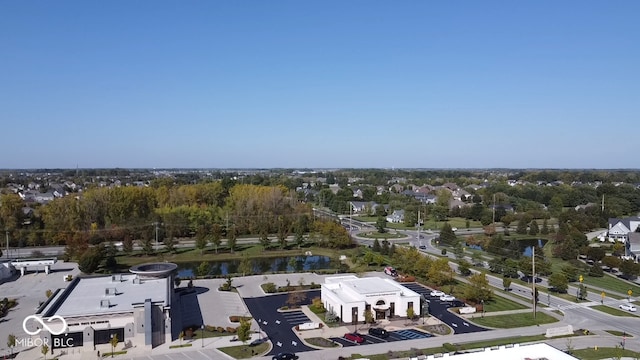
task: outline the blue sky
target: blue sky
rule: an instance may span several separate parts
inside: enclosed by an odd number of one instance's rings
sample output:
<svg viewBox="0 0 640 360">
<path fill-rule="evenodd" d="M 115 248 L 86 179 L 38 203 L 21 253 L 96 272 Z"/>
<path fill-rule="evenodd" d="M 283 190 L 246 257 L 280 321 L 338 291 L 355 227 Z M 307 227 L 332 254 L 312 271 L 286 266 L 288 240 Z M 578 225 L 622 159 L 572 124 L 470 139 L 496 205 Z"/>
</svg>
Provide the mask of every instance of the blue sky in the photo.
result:
<svg viewBox="0 0 640 360">
<path fill-rule="evenodd" d="M 640 109 L 640 1 L 262 1 L 0 1 L 0 121 L 2 125 L 0 168 L 183 167 L 241 168 L 250 167 L 379 167 L 462 168 L 473 167 L 562 168 L 640 168 L 637 139 Z"/>
</svg>

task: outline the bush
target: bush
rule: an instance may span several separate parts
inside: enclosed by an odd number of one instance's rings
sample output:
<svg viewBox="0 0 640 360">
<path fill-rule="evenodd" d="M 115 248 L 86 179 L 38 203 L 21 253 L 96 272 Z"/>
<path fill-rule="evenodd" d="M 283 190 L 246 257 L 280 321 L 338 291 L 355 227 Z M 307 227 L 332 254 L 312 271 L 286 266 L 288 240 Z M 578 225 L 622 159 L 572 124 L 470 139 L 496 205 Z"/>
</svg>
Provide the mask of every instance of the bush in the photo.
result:
<svg viewBox="0 0 640 360">
<path fill-rule="evenodd" d="M 234 315 L 229 317 L 229 321 L 233 323 L 238 323 L 242 320 L 246 320 L 249 321 L 253 318 L 249 317 L 243 317 Z"/>
<path fill-rule="evenodd" d="M 441 254 L 444 255 L 448 254 L 447 253 L 447 249 L 442 248 L 444 249 L 441 250 Z"/>
<path fill-rule="evenodd" d="M 269 283 L 262 284 L 262 287 L 266 294 L 267 293 L 274 293 L 278 291 L 278 290 L 276 286 L 273 282 L 269 282 Z"/>
<path fill-rule="evenodd" d="M 217 330 L 218 332 L 223 333 L 225 332 L 225 329 L 223 327 L 219 326 L 218 325 Z"/>
<path fill-rule="evenodd" d="M 227 332 L 232 333 L 236 333 L 237 329 L 238 328 L 228 327 L 226 329 Z"/>
<path fill-rule="evenodd" d="M 205 325 L 205 329 L 210 332 L 214 332 L 218 329 L 215 326 Z"/>
</svg>

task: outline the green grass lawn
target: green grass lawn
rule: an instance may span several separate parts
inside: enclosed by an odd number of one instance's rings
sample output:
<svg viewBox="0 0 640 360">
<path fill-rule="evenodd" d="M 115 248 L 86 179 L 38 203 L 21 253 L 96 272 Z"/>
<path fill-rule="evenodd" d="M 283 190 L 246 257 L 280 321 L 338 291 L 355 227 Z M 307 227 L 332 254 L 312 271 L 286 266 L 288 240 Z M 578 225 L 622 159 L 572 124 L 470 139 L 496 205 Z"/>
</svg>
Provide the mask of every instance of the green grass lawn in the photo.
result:
<svg viewBox="0 0 640 360">
<path fill-rule="evenodd" d="M 610 307 L 605 305 L 596 305 L 591 307 L 592 308 L 606 313 L 611 315 L 618 316 L 635 317 L 639 317 L 632 313 L 615 308 Z"/>
<path fill-rule="evenodd" d="M 640 353 L 632 351 L 627 349 L 623 350 L 622 348 L 603 348 L 599 347 L 597 351 L 593 348 L 573 350 L 571 354 L 575 357 L 582 360 L 614 359 L 623 357 L 636 358 L 640 358 Z"/>
<path fill-rule="evenodd" d="M 472 321 L 478 325 L 495 328 L 516 328 L 529 326 L 543 324 L 553 323 L 559 321 L 555 318 L 542 312 L 537 312 L 535 320 L 532 313 L 522 313 L 505 315 L 489 316 L 482 318 L 475 317 Z"/>
<path fill-rule="evenodd" d="M 253 357 L 259 355 L 261 355 L 267 351 L 268 351 L 270 346 L 269 343 L 265 342 L 256 346 L 241 345 L 237 346 L 221 348 L 217 349 L 236 359 L 244 359 Z"/>
<path fill-rule="evenodd" d="M 374 231 L 375 232 L 362 233 L 358 234 L 358 236 L 367 238 L 378 239 L 391 239 L 406 238 L 406 235 L 402 234 L 391 233 L 389 232 L 381 233 Z"/>
<path fill-rule="evenodd" d="M 632 336 L 631 336 L 625 332 L 620 331 L 616 330 L 604 330 L 608 333 L 615 336 L 620 336 L 620 337 L 624 336 L 629 337 L 634 337 Z"/>
<path fill-rule="evenodd" d="M 610 276 L 606 274 L 604 277 L 596 277 L 584 276 L 584 284 L 588 286 L 594 286 L 613 291 L 626 295 L 628 290 L 631 289 L 635 295 L 640 294 L 640 286 L 623 281 L 614 276 Z"/>
<path fill-rule="evenodd" d="M 274 247 L 265 250 L 263 246 L 259 244 L 242 244 L 235 253 L 225 252 L 221 252 L 217 254 L 212 250 L 205 251 L 202 255 L 199 249 L 180 249 L 174 254 L 165 253 L 153 256 L 148 256 L 137 253 L 129 255 L 119 255 L 116 258 L 120 267 L 128 267 L 147 262 L 160 261 L 183 262 L 217 261 L 236 260 L 241 259 L 245 254 L 250 257 L 278 257 L 304 255 L 305 251 L 310 251 L 315 255 L 321 255 L 333 258 L 343 254 L 349 256 L 356 250 L 352 249 L 337 250 L 306 245 L 299 250 L 295 245 L 291 244 L 290 249 L 286 249 L 282 250 Z"/>
<path fill-rule="evenodd" d="M 528 307 L 516 302 L 506 298 L 502 297 L 499 291 L 494 291 L 494 295 L 492 300 L 485 302 L 485 312 L 494 312 L 512 310 L 517 310 L 524 309 L 528 308 Z M 469 285 L 463 283 L 459 283 L 453 288 L 452 292 L 450 286 L 444 286 L 442 290 L 449 293 L 453 295 L 457 298 L 464 298 L 464 294 L 465 290 Z"/>
</svg>

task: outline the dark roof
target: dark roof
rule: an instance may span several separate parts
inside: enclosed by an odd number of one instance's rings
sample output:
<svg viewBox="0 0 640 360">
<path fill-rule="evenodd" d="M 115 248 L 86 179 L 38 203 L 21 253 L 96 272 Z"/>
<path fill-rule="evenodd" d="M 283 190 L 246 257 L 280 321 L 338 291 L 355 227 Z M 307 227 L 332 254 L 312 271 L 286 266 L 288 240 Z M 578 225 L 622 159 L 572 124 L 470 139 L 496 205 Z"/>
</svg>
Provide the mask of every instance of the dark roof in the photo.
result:
<svg viewBox="0 0 640 360">
<path fill-rule="evenodd" d="M 633 221 L 640 221 L 640 217 L 629 217 L 620 219 L 616 218 L 610 218 L 609 221 L 609 225 L 610 227 L 614 226 L 619 222 L 620 222 L 633 232 L 636 229 L 631 229 L 631 225 L 630 222 Z"/>
</svg>

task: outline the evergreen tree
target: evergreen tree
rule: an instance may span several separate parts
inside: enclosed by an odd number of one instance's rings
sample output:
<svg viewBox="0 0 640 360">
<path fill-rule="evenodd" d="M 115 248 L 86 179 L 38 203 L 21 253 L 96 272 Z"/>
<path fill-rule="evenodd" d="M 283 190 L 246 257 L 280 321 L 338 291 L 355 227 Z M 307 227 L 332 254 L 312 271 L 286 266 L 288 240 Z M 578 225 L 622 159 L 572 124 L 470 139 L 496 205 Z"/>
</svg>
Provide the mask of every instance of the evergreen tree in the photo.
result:
<svg viewBox="0 0 640 360">
<path fill-rule="evenodd" d="M 530 225 L 529 231 L 529 235 L 533 235 L 534 236 L 538 234 L 539 232 L 539 228 L 536 220 L 532 220 L 531 224 Z"/>
<path fill-rule="evenodd" d="M 444 245 L 452 246 L 456 244 L 457 238 L 452 228 L 448 222 L 445 222 L 440 232 L 440 243 Z"/>
<path fill-rule="evenodd" d="M 381 251 L 381 247 L 378 239 L 375 239 L 373 243 L 372 250 L 379 253 Z"/>
<path fill-rule="evenodd" d="M 518 234 L 527 234 L 527 222 L 525 218 L 523 217 L 521 217 L 518 221 L 516 232 Z"/>
<path fill-rule="evenodd" d="M 541 228 L 541 233 L 542 235 L 546 235 L 550 233 L 549 232 L 548 222 L 546 218 L 543 221 L 542 230 Z"/>
</svg>

